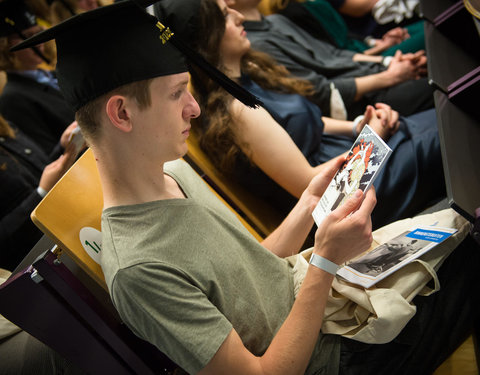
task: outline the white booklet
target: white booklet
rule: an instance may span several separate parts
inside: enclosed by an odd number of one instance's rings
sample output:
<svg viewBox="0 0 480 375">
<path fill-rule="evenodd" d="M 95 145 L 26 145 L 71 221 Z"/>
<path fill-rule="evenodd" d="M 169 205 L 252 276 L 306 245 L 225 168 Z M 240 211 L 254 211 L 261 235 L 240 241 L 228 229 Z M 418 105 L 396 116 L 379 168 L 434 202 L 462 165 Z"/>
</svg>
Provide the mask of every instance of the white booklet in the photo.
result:
<svg viewBox="0 0 480 375">
<path fill-rule="evenodd" d="M 407 231 L 384 243 L 363 255 L 347 263 L 337 271 L 337 275 L 348 281 L 362 286 L 368 288 L 427 252 L 456 232 L 456 229 L 431 226 L 418 227 L 410 231 Z"/>
<path fill-rule="evenodd" d="M 390 155 L 392 151 L 388 145 L 366 124 L 363 129 L 352 146 L 345 161 L 339 169 L 330 183 L 317 205 L 312 214 L 318 227 L 327 215 L 346 200 L 359 189 L 366 192 L 373 182 L 386 161 Z"/>
</svg>

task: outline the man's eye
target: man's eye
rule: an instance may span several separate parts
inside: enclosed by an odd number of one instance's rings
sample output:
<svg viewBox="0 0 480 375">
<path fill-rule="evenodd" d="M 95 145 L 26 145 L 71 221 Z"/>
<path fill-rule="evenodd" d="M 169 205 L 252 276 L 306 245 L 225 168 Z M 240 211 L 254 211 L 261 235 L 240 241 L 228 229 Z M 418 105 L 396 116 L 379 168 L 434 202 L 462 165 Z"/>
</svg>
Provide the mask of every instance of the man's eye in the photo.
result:
<svg viewBox="0 0 480 375">
<path fill-rule="evenodd" d="M 171 96 L 175 99 L 176 99 L 180 98 L 183 92 L 183 90 L 179 90 L 177 91 Z"/>
</svg>

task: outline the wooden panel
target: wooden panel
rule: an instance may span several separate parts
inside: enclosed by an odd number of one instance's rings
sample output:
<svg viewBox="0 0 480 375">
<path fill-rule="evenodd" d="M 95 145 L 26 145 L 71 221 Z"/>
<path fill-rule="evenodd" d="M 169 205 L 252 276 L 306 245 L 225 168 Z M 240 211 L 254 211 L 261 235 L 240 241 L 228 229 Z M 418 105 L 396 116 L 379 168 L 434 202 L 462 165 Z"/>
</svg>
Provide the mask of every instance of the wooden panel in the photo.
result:
<svg viewBox="0 0 480 375">
<path fill-rule="evenodd" d="M 476 360 L 473 339 L 471 335 L 438 369 L 432 375 L 478 375 L 478 370 Z"/>
<path fill-rule="evenodd" d="M 103 195 L 95 160 L 92 152 L 89 148 L 51 190 L 35 209 L 31 215 L 33 222 L 63 250 L 69 253 L 69 256 L 97 282 L 107 289 L 102 269 L 84 249 L 79 236 L 80 230 L 85 227 L 91 227 L 101 232 L 101 215 L 103 208 Z"/>
<path fill-rule="evenodd" d="M 220 195 L 224 195 L 228 202 L 245 216 L 247 220 L 265 236 L 269 234 L 279 225 L 283 218 L 276 210 L 265 202 L 259 199 L 253 194 L 247 191 L 237 184 L 229 179 L 217 169 L 207 156 L 201 149 L 198 141 L 192 133 L 187 140 L 188 146 L 188 152 L 186 158 L 191 164 L 197 168 L 197 172 L 205 174 L 219 190 Z"/>
</svg>

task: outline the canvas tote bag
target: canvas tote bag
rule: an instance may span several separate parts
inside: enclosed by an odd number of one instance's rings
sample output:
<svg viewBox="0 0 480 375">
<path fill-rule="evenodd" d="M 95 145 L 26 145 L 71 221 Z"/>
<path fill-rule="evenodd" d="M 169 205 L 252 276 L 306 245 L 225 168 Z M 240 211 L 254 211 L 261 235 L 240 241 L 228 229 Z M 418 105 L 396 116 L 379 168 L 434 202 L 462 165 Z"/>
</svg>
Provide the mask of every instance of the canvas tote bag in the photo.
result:
<svg viewBox="0 0 480 375">
<path fill-rule="evenodd" d="M 468 234 L 471 224 L 451 208 L 436 212 L 398 221 L 377 230 L 372 234 L 374 239 L 370 250 L 404 232 L 419 226 L 435 225 L 439 227 L 457 228 L 457 232 L 425 254 L 387 277 L 368 289 L 345 281 L 338 277 L 334 279 L 327 304 L 322 328 L 322 332 L 326 334 L 337 334 L 355 340 L 367 343 L 386 343 L 395 338 L 415 314 L 416 308 L 412 303 L 413 298 L 417 295 L 427 296 L 441 289 L 436 272 L 446 258 Z M 300 287 L 308 267 L 308 261 L 313 249 L 309 249 L 297 255 L 287 259 L 293 268 L 295 289 L 295 296 Z M 433 283 L 433 288 L 426 287 L 431 279 Z"/>
</svg>

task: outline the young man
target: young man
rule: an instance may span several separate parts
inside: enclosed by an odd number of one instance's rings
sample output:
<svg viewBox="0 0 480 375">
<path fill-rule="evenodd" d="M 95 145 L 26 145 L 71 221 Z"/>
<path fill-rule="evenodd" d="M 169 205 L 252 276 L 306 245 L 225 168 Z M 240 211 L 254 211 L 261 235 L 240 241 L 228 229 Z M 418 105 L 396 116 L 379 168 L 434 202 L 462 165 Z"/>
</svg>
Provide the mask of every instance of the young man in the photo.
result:
<svg viewBox="0 0 480 375">
<path fill-rule="evenodd" d="M 215 198 L 200 178 L 180 158 L 187 150 L 186 141 L 190 128 L 190 119 L 200 115 L 199 107 L 187 89 L 188 76 L 184 58 L 173 45 L 174 31 L 156 24 L 156 20 L 127 0 L 77 16 L 31 39 L 24 47 L 56 37 L 58 55 L 59 81 L 65 95 L 77 111 L 78 122 L 96 157 L 103 190 L 105 207 L 102 219 L 102 266 L 113 302 L 124 320 L 137 335 L 153 343 L 189 373 L 272 374 L 339 372 L 341 336 L 321 335 L 322 318 L 331 284 L 338 264 L 364 251 L 372 240 L 370 216 L 376 202 L 373 189 L 364 196 L 359 192 L 327 218 L 317 232 L 313 256 L 298 294 L 294 295 L 294 273 L 286 257 L 297 252 L 313 224 L 311 213 L 338 166 L 336 165 L 312 181 L 289 216 L 262 244 L 256 242 L 229 210 Z M 181 3 L 187 9 L 195 3 Z"/>
<path fill-rule="evenodd" d="M 263 17 L 257 7 L 261 0 L 226 0 L 227 5 L 243 14 L 246 20 L 243 24 L 254 49 L 268 53 L 280 64 L 285 66 L 293 75 L 310 81 L 314 86 L 315 92 L 311 99 L 322 109 L 325 116 L 335 117 L 334 108 L 338 107 L 332 97 L 332 83 L 334 84 L 346 109 L 348 119 L 353 120 L 356 116 L 361 114 L 366 105 L 380 102 L 388 104 L 402 115 L 407 116 L 433 107 L 433 90 L 428 84 L 424 75 L 426 67 L 426 58 L 421 52 L 415 55 L 404 55 L 397 53 L 386 67 L 382 62 L 388 63 L 380 56 L 369 56 L 337 48 L 314 37 L 281 14 L 275 14 Z"/>
</svg>

